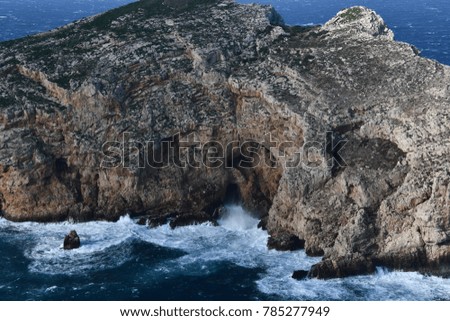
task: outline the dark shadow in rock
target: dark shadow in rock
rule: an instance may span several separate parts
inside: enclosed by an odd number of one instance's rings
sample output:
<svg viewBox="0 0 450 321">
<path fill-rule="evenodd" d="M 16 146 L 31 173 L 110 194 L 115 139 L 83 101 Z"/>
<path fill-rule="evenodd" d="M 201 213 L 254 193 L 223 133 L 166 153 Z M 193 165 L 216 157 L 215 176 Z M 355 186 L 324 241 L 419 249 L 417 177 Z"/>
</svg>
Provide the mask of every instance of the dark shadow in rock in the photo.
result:
<svg viewBox="0 0 450 321">
<path fill-rule="evenodd" d="M 279 232 L 275 233 L 269 237 L 267 245 L 269 250 L 274 249 L 280 251 L 292 251 L 304 249 L 305 241 L 301 239 L 294 235 L 287 232 Z"/>
<path fill-rule="evenodd" d="M 260 222 L 258 223 L 257 227 L 262 229 L 263 231 L 267 231 L 268 217 L 269 216 L 264 216 L 266 217 L 261 218 Z"/>
<path fill-rule="evenodd" d="M 242 200 L 240 193 L 239 188 L 237 184 L 229 184 L 227 188 L 225 197 L 223 203 L 227 205 L 237 205 L 241 204 Z"/>
</svg>

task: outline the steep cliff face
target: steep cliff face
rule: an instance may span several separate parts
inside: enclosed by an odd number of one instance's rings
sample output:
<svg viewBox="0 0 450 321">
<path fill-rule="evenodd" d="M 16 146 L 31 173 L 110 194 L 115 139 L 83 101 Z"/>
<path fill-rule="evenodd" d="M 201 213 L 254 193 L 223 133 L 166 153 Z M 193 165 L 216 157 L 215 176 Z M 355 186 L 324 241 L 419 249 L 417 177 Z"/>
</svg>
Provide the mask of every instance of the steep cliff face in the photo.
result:
<svg viewBox="0 0 450 321">
<path fill-rule="evenodd" d="M 240 90 L 227 83 L 230 74 L 246 61 L 257 59 L 258 53 L 255 45 L 259 35 L 270 33 L 270 22 L 278 20 L 278 15 L 267 7 L 246 6 L 210 1 L 142 1 L 41 35 L 3 44 L 1 51 L 2 96 L 1 100 L 2 146 L 0 157 L 2 208 L 6 217 L 13 220 L 48 220 L 117 218 L 125 213 L 156 215 L 211 210 L 223 200 L 228 185 L 238 181 L 247 202 L 252 209 L 267 213 L 281 174 L 280 170 L 256 176 L 253 171 L 185 166 L 151 167 L 136 157 L 137 148 L 153 141 L 156 150 L 166 142 L 185 147 L 195 147 L 191 140 L 204 143 L 217 140 L 223 146 L 240 140 L 237 117 L 247 117 L 246 106 L 260 101 L 259 92 L 249 93 L 249 101 L 245 102 Z M 104 143 L 125 142 L 129 160 L 123 159 L 121 166 L 102 166 Z M 186 160 L 193 150 L 183 148 L 179 159 Z M 238 157 L 225 150 L 229 159 Z M 260 199 L 253 202 L 253 193 Z"/>
<path fill-rule="evenodd" d="M 229 1 L 145 0 L 78 22 L 48 33 L 0 44 L 0 209 L 6 218 L 14 220 L 114 219 L 126 212 L 155 218 L 203 213 L 212 217 L 231 185 L 238 187 L 245 205 L 262 217 L 267 216 L 269 233 L 289 232 L 303 239 L 310 255 L 324 255 L 323 262 L 312 268 L 310 276 L 329 277 L 368 272 L 377 264 L 406 269 L 426 268 L 434 272 L 445 272 L 450 259 L 449 91 L 450 68 L 420 57 L 414 47 L 393 40 L 393 35 L 381 18 L 368 8 L 356 7 L 343 11 L 322 27 L 287 27 L 269 6 L 239 5 Z M 223 166 L 180 166 L 187 161 L 194 165 L 206 160 L 197 149 L 209 141 L 225 148 L 214 151 L 213 156 L 223 156 Z M 147 141 L 161 155 L 175 161 L 169 166 L 145 166 Z M 243 144 L 250 148 L 252 155 L 232 148 Z M 131 156 L 117 160 L 121 148 Z M 164 146 L 176 147 L 180 155 Z"/>
</svg>

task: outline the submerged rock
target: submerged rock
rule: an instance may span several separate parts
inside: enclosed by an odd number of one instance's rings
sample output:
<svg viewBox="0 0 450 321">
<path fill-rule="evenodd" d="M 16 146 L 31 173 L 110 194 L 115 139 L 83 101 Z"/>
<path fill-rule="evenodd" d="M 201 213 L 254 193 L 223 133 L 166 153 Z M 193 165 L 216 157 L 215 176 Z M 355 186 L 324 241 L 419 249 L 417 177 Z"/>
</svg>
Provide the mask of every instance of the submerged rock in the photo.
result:
<svg viewBox="0 0 450 321">
<path fill-rule="evenodd" d="M 169 226 L 173 229 L 179 227 L 181 227 L 191 225 L 195 225 L 204 223 L 209 222 L 214 223 L 212 224 L 217 225 L 217 221 L 210 215 L 204 212 L 198 212 L 196 213 L 181 213 L 176 215 L 172 218 L 170 219 Z"/>
<path fill-rule="evenodd" d="M 65 236 L 63 246 L 64 250 L 68 250 L 75 249 L 79 248 L 81 244 L 80 239 L 76 231 L 74 230 L 72 230 L 69 234 Z"/>
<path fill-rule="evenodd" d="M 217 226 L 217 219 L 219 218 L 217 215 L 218 211 L 216 211 L 211 215 L 203 211 L 198 212 L 189 213 L 181 213 L 173 212 L 175 213 L 158 214 L 154 213 L 151 215 L 140 217 L 136 224 L 142 225 L 146 225 L 151 228 L 155 228 L 167 224 L 173 229 L 180 227 L 191 225 L 195 225 L 204 223 L 209 222 Z"/>
<path fill-rule="evenodd" d="M 293 272 L 292 278 L 298 280 L 303 280 L 308 278 L 309 271 L 302 270 L 298 270 Z"/>
<path fill-rule="evenodd" d="M 149 219 L 146 217 L 140 217 L 137 222 L 138 225 L 149 225 Z"/>
</svg>

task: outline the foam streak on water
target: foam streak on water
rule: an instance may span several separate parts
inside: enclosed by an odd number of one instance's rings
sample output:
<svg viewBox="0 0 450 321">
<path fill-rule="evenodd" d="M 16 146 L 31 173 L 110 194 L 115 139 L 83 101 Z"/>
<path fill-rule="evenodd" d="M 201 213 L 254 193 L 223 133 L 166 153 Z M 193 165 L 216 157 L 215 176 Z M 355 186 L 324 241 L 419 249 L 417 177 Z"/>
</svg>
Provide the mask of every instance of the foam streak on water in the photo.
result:
<svg viewBox="0 0 450 321">
<path fill-rule="evenodd" d="M 147 263 L 140 263 L 139 282 L 151 282 L 143 287 L 152 287 L 158 280 L 179 277 L 187 278 L 206 279 L 210 276 L 218 277 L 214 274 L 223 264 L 230 264 L 236 268 L 257 269 L 254 281 L 242 280 L 242 282 L 256 282 L 254 298 L 290 299 L 303 300 L 419 300 L 450 299 L 450 281 L 436 277 L 428 277 L 415 273 L 389 272 L 380 268 L 375 275 L 325 281 L 319 280 L 294 281 L 290 276 L 295 269 L 307 269 L 321 259 L 307 257 L 303 251 L 285 253 L 266 249 L 267 233 L 257 228 L 258 220 L 252 217 L 239 206 L 229 206 L 227 215 L 221 219 L 218 226 L 207 224 L 178 228 L 173 230 L 167 225 L 152 229 L 138 225 L 127 216 L 115 223 L 105 222 L 94 222 L 75 224 L 64 223 L 60 224 L 14 223 L 0 219 L 0 236 L 2 241 L 9 237 L 11 242 L 21 242 L 22 250 L 27 263 L 26 270 L 27 277 L 43 278 L 50 276 L 60 281 L 42 285 L 40 289 L 29 289 L 31 296 L 41 290 L 39 298 L 44 298 L 59 291 L 77 291 L 77 287 L 99 288 L 98 292 L 107 291 L 110 285 L 107 280 L 100 285 L 82 284 L 68 290 L 64 283 L 65 278 L 86 276 L 107 271 L 111 276 L 118 272 L 122 266 L 140 261 L 145 256 L 152 256 L 157 254 L 131 251 L 133 244 L 144 244 L 175 250 L 182 254 Z M 62 237 L 72 229 L 76 229 L 82 240 L 82 248 L 65 252 L 62 247 Z M 0 277 L 0 295 L 4 288 L 10 288 L 18 276 L 13 274 L 9 280 Z M 119 286 L 133 294 L 139 295 L 139 283 L 134 289 L 124 281 Z M 198 295 L 208 297 L 207 291 Z M 86 290 L 79 298 L 83 300 Z"/>
</svg>

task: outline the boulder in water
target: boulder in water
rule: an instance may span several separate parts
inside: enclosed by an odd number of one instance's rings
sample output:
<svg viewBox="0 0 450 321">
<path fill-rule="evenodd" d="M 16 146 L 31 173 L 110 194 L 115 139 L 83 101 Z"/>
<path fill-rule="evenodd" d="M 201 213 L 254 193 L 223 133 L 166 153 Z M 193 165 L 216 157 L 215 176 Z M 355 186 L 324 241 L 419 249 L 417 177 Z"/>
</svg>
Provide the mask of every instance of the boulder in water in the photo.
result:
<svg viewBox="0 0 450 321">
<path fill-rule="evenodd" d="M 64 250 L 68 250 L 75 249 L 80 247 L 80 239 L 76 231 L 74 230 L 73 230 L 65 237 L 63 246 Z"/>
<path fill-rule="evenodd" d="M 292 278 L 298 280 L 303 280 L 307 278 L 308 278 L 309 271 L 302 270 L 298 270 L 293 272 Z"/>
<path fill-rule="evenodd" d="M 258 223 L 257 228 L 261 228 L 263 231 L 267 231 L 268 220 L 268 216 L 264 216 L 266 217 L 261 218 L 260 222 Z"/>
</svg>

